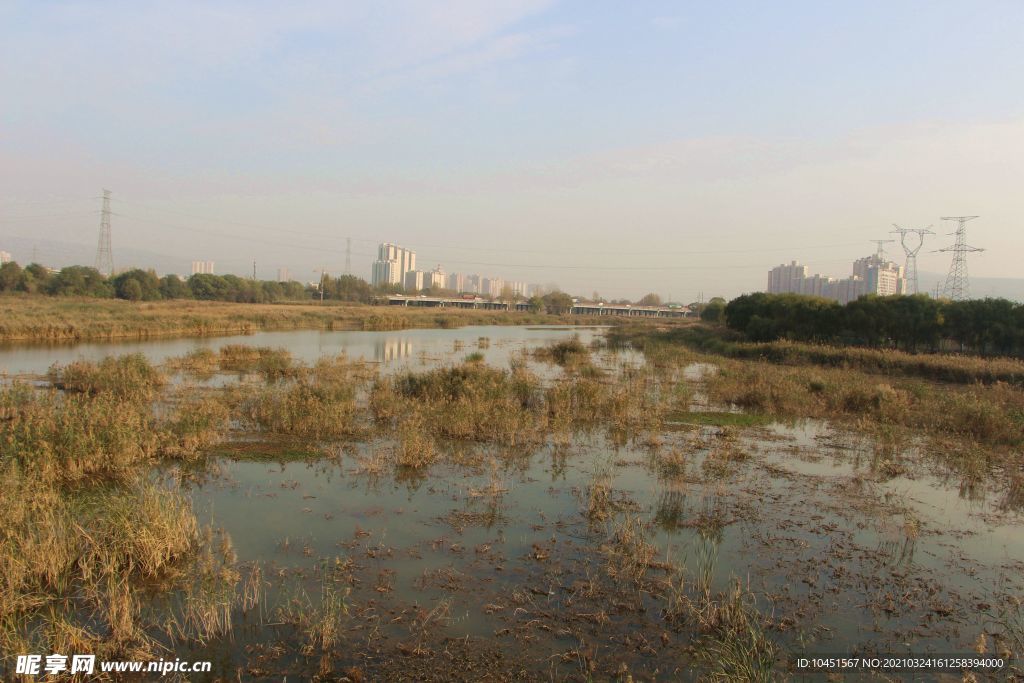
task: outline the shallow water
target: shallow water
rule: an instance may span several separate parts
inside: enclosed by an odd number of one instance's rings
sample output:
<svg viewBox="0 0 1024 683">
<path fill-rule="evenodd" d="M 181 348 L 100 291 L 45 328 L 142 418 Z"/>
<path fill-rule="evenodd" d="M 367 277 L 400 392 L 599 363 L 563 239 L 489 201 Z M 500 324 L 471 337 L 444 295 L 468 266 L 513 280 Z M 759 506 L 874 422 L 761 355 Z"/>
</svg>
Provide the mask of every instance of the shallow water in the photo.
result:
<svg viewBox="0 0 1024 683">
<path fill-rule="evenodd" d="M 0 346 L 0 375 L 36 375 L 45 373 L 51 365 L 86 360 L 96 361 L 108 356 L 142 353 L 156 365 L 203 347 L 215 351 L 226 345 L 237 344 L 287 349 L 296 360 L 311 364 L 321 358 L 346 354 L 350 359 L 377 362 L 390 369 L 421 367 L 442 358 L 450 358 L 456 343 L 462 344 L 461 357 L 476 351 L 482 353 L 488 363 L 505 366 L 518 349 L 564 339 L 575 333 L 585 345 L 604 332 L 603 328 L 558 326 L 470 326 L 450 329 L 412 329 L 396 331 L 341 331 L 301 330 L 258 332 L 253 334 L 215 337 L 162 339 L 147 341 L 86 342 L 77 344 L 35 345 L 10 344 Z"/>
<path fill-rule="evenodd" d="M 737 579 L 757 596 L 757 608 L 775 623 L 770 636 L 790 653 L 967 652 L 1008 596 L 1023 591 L 1024 547 L 1020 514 L 996 491 L 969 486 L 930 463 L 915 445 L 893 456 L 910 463 L 898 476 L 881 476 L 874 443 L 819 421 L 734 429 L 735 445 L 749 456 L 715 470 L 709 456 L 724 446 L 720 428 L 674 426 L 660 435 L 661 443 L 613 442 L 604 434 L 577 434 L 568 446 L 551 445 L 513 455 L 488 446 L 447 444 L 465 465 L 439 464 L 420 472 L 373 471 L 373 453 L 388 442 L 303 446 L 265 441 L 221 449 L 201 470 L 167 475 L 186 489 L 202 522 L 226 530 L 243 566 L 261 565 L 267 590 L 258 614 L 235 614 L 235 635 L 198 648 L 178 647 L 177 655 L 214 659 L 216 675 L 233 679 L 266 643 L 292 643 L 266 662 L 267 679 L 317 670 L 317 659 L 294 644 L 298 636 L 274 615 L 298 595 L 319 596 L 327 567 L 345 565 L 351 591 L 343 666 L 368 662 L 385 644 L 435 653 L 468 636 L 555 678 L 578 674 L 582 642 L 598 647 L 599 673 L 608 674 L 622 665 L 641 677 L 657 670 L 692 679 L 698 672 L 683 660 L 692 639 L 686 630 L 665 629 L 651 596 L 619 595 L 609 588 L 604 547 L 619 523 L 639 518 L 658 561 L 684 567 L 689 577 L 707 574 L 713 591 L 724 591 Z M 41 373 L 52 363 L 141 351 L 157 363 L 197 348 L 235 343 L 286 348 L 302 362 L 339 354 L 381 363 L 385 371 L 423 369 L 481 352 L 486 362 L 505 368 L 517 353 L 566 337 L 566 328 L 471 327 L 458 329 L 387 332 L 276 332 L 237 337 L 0 350 L 0 366 L 12 374 Z M 612 511 L 606 520 L 586 516 L 588 490 L 600 480 L 612 488 Z M 684 465 L 667 474 L 655 465 L 660 455 L 674 448 L 684 453 Z M 602 354 L 605 367 L 641 362 L 639 355 Z M 703 364 L 686 369 L 683 380 L 696 383 L 710 368 Z M 603 331 L 586 328 L 572 331 L 587 345 Z M 595 579 L 605 587 L 589 598 L 579 587 Z M 691 410 L 723 410 L 700 399 Z M 644 644 L 628 638 L 644 633 Z"/>
<path fill-rule="evenodd" d="M 642 519 L 660 559 L 687 567 L 694 574 L 710 569 L 713 590 L 724 590 L 737 578 L 761 596 L 759 606 L 783 619 L 793 614 L 812 615 L 801 628 L 799 652 L 967 652 L 985 620 L 969 609 L 978 603 L 993 604 L 1001 591 L 1020 591 L 1024 552 L 1017 514 L 990 525 L 985 507 L 959 499 L 957 492 L 935 477 L 897 478 L 852 492 L 850 478 L 870 473 L 867 460 L 849 456 L 857 438 L 819 425 L 775 426 L 741 440 L 757 453 L 727 477 L 699 482 L 659 477 L 650 466 L 651 450 L 637 445 L 616 446 L 601 438 L 581 438 L 568 450 L 544 448 L 510 462 L 482 450 L 480 467 L 438 465 L 410 480 L 364 473 L 360 464 L 375 445 L 313 461 L 218 461 L 221 474 L 191 489 L 200 518 L 229 532 L 242 562 L 261 562 L 315 592 L 320 580 L 315 569 L 326 560 L 353 559 L 360 581 L 350 597 L 354 606 L 372 604 L 390 614 L 444 604 L 450 617 L 432 633 L 432 638 L 481 637 L 540 659 L 570 646 L 554 637 L 525 643 L 515 638 L 516 629 L 545 611 L 568 611 L 564 596 L 572 584 L 603 570 L 599 547 L 614 521 L 593 522 L 584 515 L 586 492 L 598 476 L 606 476 L 623 509 L 618 516 Z M 481 605 L 511 605 L 510 596 L 528 591 L 534 603 L 521 616 L 506 608 L 488 614 Z M 657 659 L 620 655 L 634 673 L 650 672 Z M 638 616 L 614 618 L 607 630 L 648 627 Z M 280 601 L 292 589 L 285 579 L 268 590 L 268 606 Z M 720 527 L 701 532 L 698 520 L 712 511 L 725 517 Z M 404 622 L 380 628 L 398 641 L 411 636 Z M 690 450 L 690 473 L 699 472 L 705 455 L 700 448 Z M 706 428 L 696 438 L 714 446 L 716 428 Z M 935 610 L 958 609 L 954 619 L 935 620 Z M 791 647 L 797 631 L 775 635 Z M 270 638 L 267 628 L 256 629 L 256 640 Z M 884 594 L 902 590 L 891 605 Z M 913 519 L 917 530 L 908 533 L 906 521 Z M 538 546 L 550 557 L 536 560 Z"/>
</svg>

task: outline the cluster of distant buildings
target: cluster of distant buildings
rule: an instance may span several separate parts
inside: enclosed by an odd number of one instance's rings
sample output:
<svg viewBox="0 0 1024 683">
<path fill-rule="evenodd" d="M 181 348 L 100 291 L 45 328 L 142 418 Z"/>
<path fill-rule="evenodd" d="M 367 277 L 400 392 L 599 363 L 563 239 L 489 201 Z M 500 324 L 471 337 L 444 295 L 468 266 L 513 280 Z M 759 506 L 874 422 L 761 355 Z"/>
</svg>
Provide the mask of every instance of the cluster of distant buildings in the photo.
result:
<svg viewBox="0 0 1024 683">
<path fill-rule="evenodd" d="M 214 261 L 192 261 L 191 272 L 192 275 L 203 274 L 214 274 Z"/>
<path fill-rule="evenodd" d="M 906 294 L 909 289 L 903 266 L 885 259 L 884 253 L 880 252 L 854 261 L 851 276 L 839 279 L 819 274 L 810 274 L 808 267 L 795 261 L 777 266 L 769 271 L 767 292 L 772 293 L 791 293 L 811 295 L 832 299 L 845 304 L 867 294 L 887 295 Z"/>
<path fill-rule="evenodd" d="M 446 273 L 441 264 L 429 271 L 416 269 L 416 252 L 391 243 L 381 243 L 378 248 L 378 258 L 372 265 L 371 284 L 375 286 L 399 286 L 408 292 L 417 292 L 427 289 L 445 289 L 460 293 L 476 294 L 487 297 L 496 298 L 504 296 L 511 297 L 529 297 L 541 291 L 541 287 L 537 285 L 528 285 L 521 281 L 512 281 L 497 277 L 457 273 Z"/>
</svg>

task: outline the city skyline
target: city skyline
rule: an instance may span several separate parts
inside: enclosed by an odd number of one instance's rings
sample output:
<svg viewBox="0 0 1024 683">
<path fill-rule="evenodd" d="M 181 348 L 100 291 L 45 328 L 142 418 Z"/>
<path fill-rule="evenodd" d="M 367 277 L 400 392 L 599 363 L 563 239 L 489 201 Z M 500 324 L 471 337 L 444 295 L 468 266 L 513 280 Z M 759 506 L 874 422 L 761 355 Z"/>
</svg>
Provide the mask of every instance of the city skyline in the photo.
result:
<svg viewBox="0 0 1024 683">
<path fill-rule="evenodd" d="M 439 280 L 432 283 L 429 278 L 423 279 L 424 275 L 430 276 L 432 271 L 416 271 L 420 277 L 409 282 L 401 275 L 401 283 L 407 291 L 421 290 L 433 286 L 454 291 L 495 296 L 486 280 L 497 280 L 499 294 L 507 283 L 518 296 L 530 296 L 537 291 L 563 290 L 584 298 L 590 298 L 592 293 L 599 293 L 604 300 L 637 300 L 651 290 L 630 296 L 607 291 L 600 293 L 597 287 L 585 285 L 577 290 L 566 290 L 551 278 L 543 284 L 484 276 L 477 273 L 445 273 L 443 267 L 437 264 L 442 270 Z M 324 264 L 311 270 L 312 277 L 302 277 L 302 267 L 296 275 L 290 267 L 264 263 L 258 269 L 254 263 L 249 263 L 245 269 L 227 269 L 224 273 L 246 278 L 256 275 L 260 279 L 280 281 L 290 279 L 313 285 L 322 274 L 335 276 L 346 274 L 343 267 Z M 797 266 L 803 270 L 808 282 L 804 287 L 777 291 L 790 291 L 821 296 L 825 287 L 845 285 L 844 294 L 831 297 L 844 302 L 863 293 L 863 287 L 845 282 L 850 279 L 818 274 L 811 275 L 812 265 L 793 261 L 780 267 Z M 979 296 L 997 296 L 1024 301 L 1024 279 L 995 279 L 980 277 L 981 284 L 977 292 Z M 736 294 L 700 289 L 691 295 L 674 296 L 673 292 L 653 291 L 667 301 L 694 302 L 722 295 L 729 299 Z M 21 258 L 23 265 L 35 260 L 48 267 L 88 264 L 88 259 L 83 256 L 53 260 L 39 257 L 34 246 L 32 258 Z M 922 271 L 924 284 L 921 293 L 934 295 L 941 292 L 947 274 L 936 271 Z M 154 269 L 161 274 L 176 274 L 186 278 L 190 273 L 188 268 L 154 268 L 150 264 L 129 260 L 116 269 L 119 273 L 137 267 Z M 191 274 L 214 273 L 215 261 L 191 261 Z M 909 280 L 904 281 L 903 267 L 893 260 L 892 266 L 898 266 L 902 285 L 898 290 L 887 291 L 870 290 L 876 293 L 908 293 L 910 289 Z M 368 268 L 369 276 L 364 276 L 357 268 L 353 275 L 375 285 L 374 270 L 376 262 L 371 262 Z M 380 243 L 377 249 L 378 262 L 385 247 L 400 247 L 391 243 Z M 19 260 L 16 253 L 0 252 L 5 260 Z M 771 279 L 768 288 L 756 287 L 748 291 L 772 291 Z M 404 250 L 411 254 L 411 264 L 416 265 L 416 255 L 412 250 Z M 460 278 L 467 286 L 460 286 L 452 278 Z M 935 248 L 930 253 L 941 253 L 941 249 Z M 557 279 L 558 272 L 551 272 L 552 276 Z M 843 261 L 830 261 L 826 263 L 837 264 Z M 946 243 L 934 244 L 928 245 L 938 247 Z M 49 252 L 43 248 L 44 257 Z M 861 261 L 871 257 L 857 258 Z M 77 245 L 84 249 L 87 245 Z"/>
<path fill-rule="evenodd" d="M 974 213 L 986 216 L 971 238 L 989 250 L 971 260 L 974 278 L 1015 278 L 1024 241 L 1024 202 L 1015 179 L 1024 176 L 1024 92 L 1007 86 L 1004 67 L 1024 59 L 1024 47 L 1013 32 L 1024 17 L 1020 3 L 895 3 L 824 7 L 817 3 L 678 6 L 674 3 L 595 7 L 533 0 L 490 4 L 395 2 L 376 7 L 302 1 L 283 7 L 226 3 L 5 3 L 0 8 L 0 83 L 7 95 L 0 151 L 0 246 L 18 257 L 51 243 L 86 247 L 78 262 L 93 262 L 101 187 L 112 189 L 113 250 L 137 265 L 181 272 L 194 257 L 215 260 L 220 271 L 248 275 L 255 260 L 267 279 L 281 266 L 304 280 L 327 259 L 342 274 L 348 237 L 352 243 L 352 271 L 367 279 L 375 245 L 386 238 L 417 250 L 425 263 L 445 263 L 450 272 L 501 271 L 509 279 L 558 283 L 565 290 L 635 298 L 651 290 L 683 300 L 703 291 L 729 296 L 762 288 L 764 268 L 797 253 L 814 270 L 826 272 L 857 257 L 862 237 L 892 223 L 927 226 L 939 215 Z M 921 253 L 919 269 L 940 274 L 948 269 L 947 255 Z M 935 38 L 957 32 L 956 50 Z M 953 242 L 937 227 L 933 245 Z"/>
</svg>

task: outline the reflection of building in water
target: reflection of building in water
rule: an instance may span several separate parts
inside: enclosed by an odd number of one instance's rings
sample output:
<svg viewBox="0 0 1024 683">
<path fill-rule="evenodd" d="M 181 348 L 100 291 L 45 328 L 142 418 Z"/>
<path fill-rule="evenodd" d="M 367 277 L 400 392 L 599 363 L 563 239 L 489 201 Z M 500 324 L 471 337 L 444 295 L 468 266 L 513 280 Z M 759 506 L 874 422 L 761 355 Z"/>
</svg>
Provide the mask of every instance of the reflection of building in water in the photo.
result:
<svg viewBox="0 0 1024 683">
<path fill-rule="evenodd" d="M 375 342 L 374 351 L 375 360 L 382 362 L 387 362 L 398 359 L 408 357 L 412 354 L 413 345 L 411 340 L 407 339 L 399 339 L 386 339 Z"/>
</svg>

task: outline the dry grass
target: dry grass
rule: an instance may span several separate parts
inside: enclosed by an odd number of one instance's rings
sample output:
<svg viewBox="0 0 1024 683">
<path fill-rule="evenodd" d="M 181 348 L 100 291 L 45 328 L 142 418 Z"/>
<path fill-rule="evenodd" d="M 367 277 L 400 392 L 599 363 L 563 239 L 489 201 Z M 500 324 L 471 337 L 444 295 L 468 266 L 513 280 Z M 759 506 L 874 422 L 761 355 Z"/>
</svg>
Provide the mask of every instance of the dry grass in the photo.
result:
<svg viewBox="0 0 1024 683">
<path fill-rule="evenodd" d="M 720 363 L 721 371 L 707 380 L 708 393 L 714 400 L 756 412 L 785 416 L 858 420 L 861 427 L 890 425 L 909 428 L 936 435 L 950 436 L 984 444 L 1015 447 L 1024 443 L 1024 391 L 1000 381 L 992 385 L 942 386 L 914 380 L 879 381 L 878 377 L 854 370 L 826 368 L 781 367 L 768 364 L 728 361 Z"/>
<path fill-rule="evenodd" d="M 268 382 L 293 376 L 296 371 L 290 354 L 287 350 L 282 348 L 256 347 L 239 344 L 230 344 L 220 348 L 218 354 L 218 368 L 223 371 L 244 372 L 256 372 L 262 375 Z"/>
<path fill-rule="evenodd" d="M 122 356 L 105 358 L 98 363 L 87 361 L 77 361 L 64 366 L 52 366 L 48 372 L 48 379 L 54 387 L 69 393 L 98 394 L 108 394 L 122 400 L 137 401 L 151 400 L 159 388 L 165 384 L 166 379 L 141 353 Z"/>
<path fill-rule="evenodd" d="M 630 344 L 647 352 L 650 346 L 685 347 L 706 353 L 740 360 L 759 361 L 788 366 L 803 366 L 814 365 L 829 368 L 852 369 L 888 377 L 913 377 L 951 383 L 965 384 L 1006 382 L 1020 386 L 1024 384 L 1024 360 L 1010 358 L 973 356 L 949 353 L 911 353 L 897 350 L 834 346 L 786 341 L 754 343 L 740 341 L 737 335 L 721 327 L 699 323 L 655 327 L 632 324 L 621 326 L 612 331 L 610 338 L 616 344 Z"/>
<path fill-rule="evenodd" d="M 239 416 L 255 427 L 271 433 L 294 435 L 313 438 L 344 437 L 358 434 L 362 431 L 357 395 L 374 374 L 365 364 L 350 362 L 343 356 L 331 360 L 323 359 L 311 368 L 294 368 L 294 380 L 270 386 L 242 389 L 239 404 Z"/>
<path fill-rule="evenodd" d="M 55 391 L 37 391 L 24 384 L 0 390 L 0 412 L 8 416 L 0 430 L 0 462 L 11 462 L 38 481 L 73 483 L 93 479 L 125 480 L 132 477 L 136 465 L 154 457 L 160 445 L 154 418 L 150 411 L 128 403 L 112 395 L 61 394 Z"/>
<path fill-rule="evenodd" d="M 639 373 L 622 377 L 615 381 L 571 374 L 548 386 L 521 364 L 502 370 L 471 361 L 460 365 L 382 378 L 372 388 L 369 405 L 378 425 L 384 430 L 396 430 L 401 423 L 421 425 L 427 434 L 437 440 L 477 441 L 511 447 L 542 444 L 553 433 L 589 428 L 636 431 L 657 425 L 664 412 L 659 406 L 658 394 L 665 388 L 654 378 Z"/>
<path fill-rule="evenodd" d="M 196 519 L 185 497 L 143 481 L 124 486 L 102 486 L 69 492 L 40 483 L 7 460 L 0 475 L 0 510 L 4 511 L 5 524 L 0 529 L 0 651 L 59 651 L 70 639 L 96 654 L 112 654 L 150 646 L 144 630 L 156 626 L 143 618 L 141 584 L 165 579 L 195 552 L 199 538 Z"/>
<path fill-rule="evenodd" d="M 250 333 L 261 330 L 306 329 L 400 329 L 416 327 L 454 327 L 477 324 L 492 325 L 570 322 L 564 318 L 540 314 L 499 311 L 418 308 L 412 307 L 385 307 L 332 302 L 322 305 L 317 302 L 269 304 L 248 304 L 183 300 L 152 302 L 131 302 L 122 300 L 54 297 L 22 295 L 0 295 L 0 341 L 72 341 L 93 339 L 144 338 L 167 336 L 206 336 Z"/>
<path fill-rule="evenodd" d="M 550 362 L 563 366 L 571 364 L 589 361 L 590 350 L 580 342 L 578 334 L 567 340 L 554 342 L 535 350 L 532 355 L 539 360 Z"/>
</svg>

